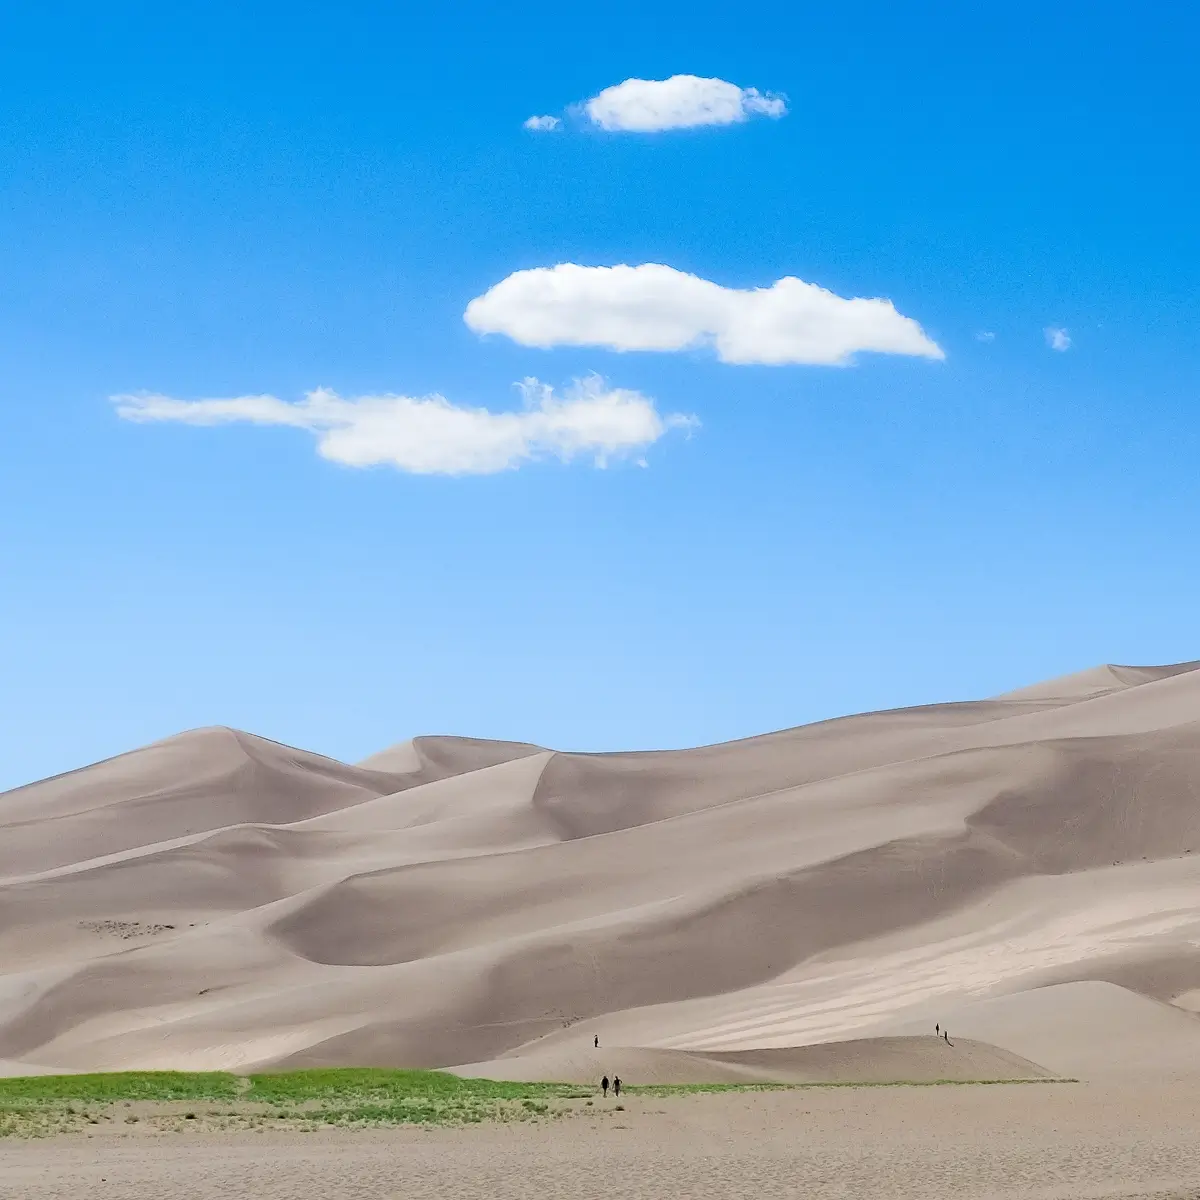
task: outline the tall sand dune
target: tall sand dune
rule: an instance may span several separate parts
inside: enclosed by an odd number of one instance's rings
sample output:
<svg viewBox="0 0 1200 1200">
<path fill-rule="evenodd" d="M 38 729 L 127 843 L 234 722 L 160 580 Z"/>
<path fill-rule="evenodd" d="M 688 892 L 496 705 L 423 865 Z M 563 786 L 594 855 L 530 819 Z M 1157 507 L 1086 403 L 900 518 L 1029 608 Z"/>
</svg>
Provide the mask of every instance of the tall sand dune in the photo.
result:
<svg viewBox="0 0 1200 1200">
<path fill-rule="evenodd" d="M 864 714 L 695 750 L 609 754 L 560 753 L 522 743 L 417 736 L 353 766 L 224 728 L 195 731 L 0 796 L 0 1070 L 366 1064 L 573 1072 L 595 1071 L 590 1039 L 623 1048 L 636 1075 L 837 1071 L 873 1079 L 900 1070 L 993 1074 L 1003 1060 L 1075 1075 L 1200 1071 L 1192 1046 L 1200 988 L 1200 668 L 1194 663 L 1163 667 L 1106 666 L 988 700 Z M 962 1035 L 954 1047 L 930 1045 L 932 1020 Z"/>
</svg>

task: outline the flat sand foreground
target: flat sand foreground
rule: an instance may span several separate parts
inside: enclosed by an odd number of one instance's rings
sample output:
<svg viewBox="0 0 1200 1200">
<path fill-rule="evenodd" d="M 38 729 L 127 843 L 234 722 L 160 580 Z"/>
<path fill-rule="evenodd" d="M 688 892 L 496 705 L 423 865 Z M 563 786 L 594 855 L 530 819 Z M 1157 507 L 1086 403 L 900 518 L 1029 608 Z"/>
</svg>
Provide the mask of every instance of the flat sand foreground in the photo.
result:
<svg viewBox="0 0 1200 1200">
<path fill-rule="evenodd" d="M 781 1092 L 623 1098 L 624 1111 L 607 1101 L 575 1117 L 504 1125 L 299 1133 L 79 1135 L 0 1145 L 0 1198 L 30 1200 L 87 1196 L 115 1200 L 253 1197 L 269 1200 L 381 1200 L 394 1197 L 504 1200 L 536 1196 L 567 1200 L 664 1198 L 885 1197 L 1125 1196 L 1200 1197 L 1200 1081 L 1169 1084 L 1129 1083 L 815 1089 Z"/>
</svg>

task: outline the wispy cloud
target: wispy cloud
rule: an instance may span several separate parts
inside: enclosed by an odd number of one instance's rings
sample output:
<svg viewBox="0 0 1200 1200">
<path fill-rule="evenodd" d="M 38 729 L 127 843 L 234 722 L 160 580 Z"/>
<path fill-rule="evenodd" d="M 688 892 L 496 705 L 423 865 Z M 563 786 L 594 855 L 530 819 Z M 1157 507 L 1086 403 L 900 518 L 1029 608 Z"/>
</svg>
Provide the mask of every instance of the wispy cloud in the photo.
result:
<svg viewBox="0 0 1200 1200">
<path fill-rule="evenodd" d="M 518 411 L 499 411 L 455 405 L 440 395 L 417 397 L 389 394 L 344 398 L 329 389 L 316 389 L 294 403 L 267 394 L 219 399 L 183 400 L 157 394 L 128 394 L 111 397 L 119 417 L 136 422 L 170 422 L 199 426 L 245 423 L 304 429 L 316 435 L 319 455 L 352 468 L 386 465 L 415 474 L 488 474 L 513 469 L 531 461 L 550 457 L 565 461 L 586 456 L 598 467 L 625 457 L 637 458 L 670 430 L 697 426 L 696 418 L 680 414 L 660 414 L 652 400 L 637 391 L 608 387 L 598 375 L 575 381 L 560 397 L 551 386 L 530 378 L 517 385 L 524 404 Z"/>
<path fill-rule="evenodd" d="M 1048 346 L 1053 350 L 1060 352 L 1064 352 L 1070 349 L 1072 345 L 1072 340 L 1066 328 L 1057 327 L 1047 327 L 1044 331 L 1045 338 Z"/>
<path fill-rule="evenodd" d="M 787 99 L 782 94 L 741 87 L 721 79 L 682 74 L 661 80 L 631 78 L 605 89 L 590 99 L 571 107 L 568 111 L 593 127 L 612 132 L 655 133 L 668 130 L 737 124 L 759 115 L 777 119 L 787 114 Z M 538 130 L 557 129 L 561 123 L 558 117 L 533 116 L 524 123 L 526 128 Z"/>
<path fill-rule="evenodd" d="M 561 118 L 551 115 L 534 115 L 526 119 L 523 123 L 523 128 L 531 131 L 540 132 L 554 131 L 561 127 L 562 123 Z"/>
<path fill-rule="evenodd" d="M 500 333 L 523 345 L 547 348 L 560 345 L 592 345 L 620 351 L 676 351 L 711 344 L 721 362 L 741 364 L 809 364 L 846 365 L 860 351 L 942 359 L 945 354 L 916 321 L 899 313 L 889 299 L 844 298 L 799 278 L 784 277 L 765 289 L 734 289 L 658 264 L 589 267 L 570 263 L 515 272 L 469 303 L 463 318 L 476 333 Z"/>
<path fill-rule="evenodd" d="M 994 341 L 996 337 L 995 333 L 991 331 L 980 331 L 975 334 L 975 339 L 982 343 L 989 343 Z"/>
</svg>

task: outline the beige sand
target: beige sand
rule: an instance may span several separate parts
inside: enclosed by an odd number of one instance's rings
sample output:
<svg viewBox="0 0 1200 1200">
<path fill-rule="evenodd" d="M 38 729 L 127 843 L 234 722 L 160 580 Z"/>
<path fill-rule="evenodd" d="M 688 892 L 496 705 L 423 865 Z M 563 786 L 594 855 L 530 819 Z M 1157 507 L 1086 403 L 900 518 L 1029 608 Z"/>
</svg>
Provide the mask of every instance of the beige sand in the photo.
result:
<svg viewBox="0 0 1200 1200">
<path fill-rule="evenodd" d="M 868 1038 L 788 1048 L 699 1053 L 637 1047 L 593 1047 L 577 1038 L 484 1062 L 454 1067 L 454 1072 L 465 1077 L 505 1080 L 592 1083 L 607 1074 L 642 1083 L 768 1082 L 789 1083 L 826 1082 L 928 1082 L 942 1080 L 1008 1080 L 1058 1077 L 1063 1072 L 1053 1073 L 1030 1061 L 986 1043 L 964 1038 L 944 1041 L 931 1035 Z"/>
<path fill-rule="evenodd" d="M 0 1070 L 375 1064 L 583 1071 L 602 1065 L 586 1055 L 595 1034 L 656 1077 L 694 1078 L 696 1069 L 773 1072 L 780 1062 L 718 1057 L 733 1052 L 854 1042 L 825 1052 L 823 1071 L 986 1073 L 1015 1058 L 1085 1078 L 1187 1076 L 1200 1072 L 1200 825 L 1200 669 L 1190 663 L 1170 668 L 1105 667 L 989 700 L 858 716 L 690 751 L 591 755 L 450 737 L 417 738 L 353 766 L 221 728 L 197 731 L 0 796 Z M 961 1036 L 957 1066 L 928 1058 L 935 1020 Z"/>
<path fill-rule="evenodd" d="M 1200 1102 L 1195 1086 L 1142 1084 L 833 1089 L 673 1098 L 623 1097 L 624 1112 L 600 1101 L 584 1115 L 531 1124 L 444 1130 L 222 1135 L 195 1133 L 148 1135 L 119 1124 L 91 1139 L 80 1136 L 4 1146 L 0 1158 L 0 1196 L 7 1200 L 202 1200 L 250 1197 L 260 1200 L 510 1200 L 545 1196 L 563 1200 L 661 1200 L 678 1197 L 730 1200 L 840 1200 L 847 1197 L 914 1200 L 1152 1195 L 1192 1200 L 1200 1193 Z"/>
<path fill-rule="evenodd" d="M 1144 1078 L 1161 1082 L 1174 1079 L 1200 1080 L 1200 1022 L 1194 1014 L 1102 981 L 1087 981 L 1047 987 L 968 1003 L 952 1010 L 942 1018 L 962 1035 L 971 1035 L 1014 1048 L 1058 1074 L 1094 1080 Z M 894 1028 L 897 1034 L 915 1033 L 916 1023 L 903 1023 Z"/>
</svg>

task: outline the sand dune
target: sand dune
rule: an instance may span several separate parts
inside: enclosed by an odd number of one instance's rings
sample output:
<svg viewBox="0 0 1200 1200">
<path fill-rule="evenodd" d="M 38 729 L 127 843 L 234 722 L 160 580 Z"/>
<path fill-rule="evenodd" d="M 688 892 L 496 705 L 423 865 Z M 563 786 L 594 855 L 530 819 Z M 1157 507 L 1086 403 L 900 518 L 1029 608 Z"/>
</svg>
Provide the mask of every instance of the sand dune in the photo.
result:
<svg viewBox="0 0 1200 1200">
<path fill-rule="evenodd" d="M 585 1039 L 454 1068 L 455 1073 L 467 1077 L 531 1081 L 593 1083 L 605 1074 L 643 1083 L 764 1082 L 786 1083 L 1028 1079 L 1051 1077 L 1053 1073 L 1019 1056 L 980 1041 L 960 1037 L 951 1043 L 929 1034 L 922 1036 L 885 1036 L 786 1048 L 705 1053 L 635 1047 L 593 1048 Z"/>
<path fill-rule="evenodd" d="M 996 699 L 1012 701 L 1078 700 L 1184 674 L 1200 667 L 1200 661 L 1159 666 L 1126 666 L 1107 664 L 1005 693 Z"/>
<path fill-rule="evenodd" d="M 954 1006 L 940 1018 L 961 1035 L 993 1040 L 1031 1056 L 1058 1074 L 1094 1080 L 1148 1075 L 1162 1080 L 1200 1075 L 1200 1017 L 1104 981 L 1082 981 L 1039 988 Z M 927 1019 L 895 1025 L 896 1034 L 914 1033 L 928 1025 Z"/>
<path fill-rule="evenodd" d="M 631 1072 L 782 1070 L 781 1047 L 807 1048 L 788 1070 L 810 1071 L 823 1053 L 834 1071 L 926 1070 L 991 1073 L 1005 1055 L 1073 1075 L 1200 1070 L 1191 1049 L 1200 980 L 1200 668 L 1192 663 L 1166 667 L 1103 667 L 989 700 L 865 714 L 696 750 L 615 754 L 556 753 L 529 744 L 418 736 L 353 766 L 226 729 L 199 730 L 0 796 L 0 1070 L 142 1067 L 368 1063 L 520 1070 L 595 1070 L 587 1052 L 593 1030 L 631 1056 Z M 955 1069 L 926 1045 L 932 1017 L 960 1034 Z"/>
</svg>

